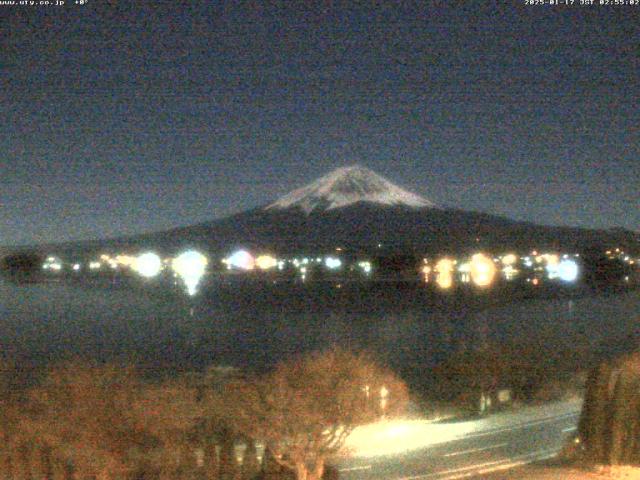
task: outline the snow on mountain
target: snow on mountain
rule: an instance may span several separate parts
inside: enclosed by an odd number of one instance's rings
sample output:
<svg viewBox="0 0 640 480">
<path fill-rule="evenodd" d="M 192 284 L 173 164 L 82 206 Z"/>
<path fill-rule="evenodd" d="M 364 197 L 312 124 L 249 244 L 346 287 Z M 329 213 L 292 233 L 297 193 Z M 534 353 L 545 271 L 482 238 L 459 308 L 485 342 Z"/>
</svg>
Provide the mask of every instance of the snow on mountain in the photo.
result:
<svg viewBox="0 0 640 480">
<path fill-rule="evenodd" d="M 265 209 L 286 209 L 294 207 L 298 207 L 308 214 L 315 210 L 329 210 L 343 207 L 359 202 L 366 202 L 387 205 L 402 205 L 415 208 L 430 207 L 435 207 L 434 203 L 417 195 L 400 188 L 369 169 L 359 166 L 351 166 L 337 169 L 304 187 L 294 190 L 270 205 Z"/>
</svg>

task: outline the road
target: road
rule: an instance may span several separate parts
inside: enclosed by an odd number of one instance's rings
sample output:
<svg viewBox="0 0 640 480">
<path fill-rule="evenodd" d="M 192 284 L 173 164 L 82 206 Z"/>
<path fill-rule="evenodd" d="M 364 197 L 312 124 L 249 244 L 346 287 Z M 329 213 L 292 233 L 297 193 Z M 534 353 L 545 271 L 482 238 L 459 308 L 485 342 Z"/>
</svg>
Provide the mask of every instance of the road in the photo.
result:
<svg viewBox="0 0 640 480">
<path fill-rule="evenodd" d="M 566 439 L 575 433 L 581 405 L 578 401 L 568 402 L 557 402 L 540 407 L 528 407 L 516 412 L 496 414 L 480 420 L 450 423 L 431 423 L 424 421 L 396 422 L 365 427 L 353 434 L 348 443 L 351 453 L 350 457 L 339 462 L 340 478 L 351 480 L 370 480 L 374 479 L 395 480 L 451 480 L 461 478 L 481 478 L 483 474 L 510 468 L 555 456 L 562 447 Z"/>
</svg>

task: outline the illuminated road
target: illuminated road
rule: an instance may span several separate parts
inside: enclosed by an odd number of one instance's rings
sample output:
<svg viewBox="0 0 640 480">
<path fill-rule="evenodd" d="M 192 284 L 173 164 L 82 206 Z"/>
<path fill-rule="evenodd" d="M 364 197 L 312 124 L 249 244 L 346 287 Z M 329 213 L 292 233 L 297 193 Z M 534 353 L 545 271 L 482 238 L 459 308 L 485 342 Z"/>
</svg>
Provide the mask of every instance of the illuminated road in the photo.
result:
<svg viewBox="0 0 640 480">
<path fill-rule="evenodd" d="M 416 421 L 366 427 L 361 431 L 356 431 L 348 446 L 353 450 L 353 457 L 339 463 L 340 479 L 429 480 L 451 480 L 461 478 L 482 478 L 483 474 L 510 468 L 555 456 L 562 447 L 565 440 L 575 432 L 581 404 L 577 402 L 558 402 L 541 407 L 529 407 L 517 412 L 498 414 L 484 419 L 446 424 L 430 424 Z"/>
</svg>

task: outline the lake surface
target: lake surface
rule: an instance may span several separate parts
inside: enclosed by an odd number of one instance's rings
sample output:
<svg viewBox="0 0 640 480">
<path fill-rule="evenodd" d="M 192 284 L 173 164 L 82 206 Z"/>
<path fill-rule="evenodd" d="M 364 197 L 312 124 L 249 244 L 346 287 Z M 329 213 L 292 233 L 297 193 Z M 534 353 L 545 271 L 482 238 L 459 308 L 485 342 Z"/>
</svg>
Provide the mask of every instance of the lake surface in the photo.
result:
<svg viewBox="0 0 640 480">
<path fill-rule="evenodd" d="M 637 331 L 640 318 L 640 296 L 638 291 L 610 294 L 596 294 L 548 299 L 504 299 L 495 302 L 490 296 L 458 298 L 454 295 L 426 294 L 414 288 L 391 286 L 376 290 L 342 292 L 334 289 L 316 295 L 304 290 L 285 291 L 280 287 L 259 288 L 255 285 L 235 284 L 210 284 L 192 300 L 174 289 L 125 284 L 113 286 L 64 283 L 17 285 L 0 280 L 0 347 L 4 353 L 26 364 L 42 365 L 74 354 L 98 360 L 127 359 L 149 369 L 192 369 L 214 364 L 249 367 L 259 371 L 292 354 L 321 348 L 334 344 L 372 351 L 385 363 L 407 377 L 414 378 L 458 349 L 486 344 L 522 343 L 531 342 L 544 348 L 593 351 L 606 342 L 614 348 L 618 339 Z"/>
</svg>

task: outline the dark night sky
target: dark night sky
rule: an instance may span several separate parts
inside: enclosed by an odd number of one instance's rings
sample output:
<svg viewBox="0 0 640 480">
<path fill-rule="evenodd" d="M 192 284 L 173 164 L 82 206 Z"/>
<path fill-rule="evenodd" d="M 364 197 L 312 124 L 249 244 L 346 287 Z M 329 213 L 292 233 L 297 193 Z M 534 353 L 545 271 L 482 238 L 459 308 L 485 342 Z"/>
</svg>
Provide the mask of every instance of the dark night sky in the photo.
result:
<svg viewBox="0 0 640 480">
<path fill-rule="evenodd" d="M 259 3 L 192 2 L 188 7 L 159 1 L 151 8 L 90 0 L 86 7 L 0 7 L 0 223 L 0 246 L 112 236 L 190 224 L 263 204 L 337 167 L 360 162 L 398 184 L 443 205 L 491 212 L 542 223 L 600 227 L 621 226 L 640 231 L 640 6 L 528 7 L 522 2 L 450 2 L 474 7 L 444 7 L 448 3 L 406 2 L 366 8 L 345 8 L 353 2 L 314 2 L 315 8 L 302 8 L 303 2 Z"/>
</svg>

